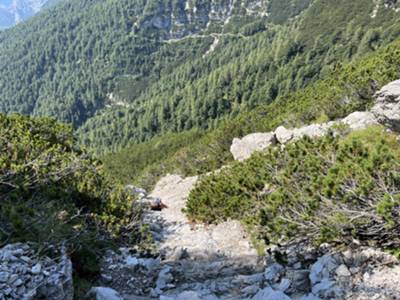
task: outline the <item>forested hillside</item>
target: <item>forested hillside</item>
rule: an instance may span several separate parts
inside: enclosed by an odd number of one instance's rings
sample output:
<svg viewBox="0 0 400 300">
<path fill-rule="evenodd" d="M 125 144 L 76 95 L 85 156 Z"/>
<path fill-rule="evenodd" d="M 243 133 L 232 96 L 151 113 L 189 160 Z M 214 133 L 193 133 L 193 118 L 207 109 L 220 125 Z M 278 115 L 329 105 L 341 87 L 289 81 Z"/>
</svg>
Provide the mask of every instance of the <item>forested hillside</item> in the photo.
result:
<svg viewBox="0 0 400 300">
<path fill-rule="evenodd" d="M 246 1 L 185 1 L 84 1 L 70 0 L 11 30 L 0 33 L 0 110 L 4 112 L 17 112 L 39 116 L 51 116 L 79 127 L 80 141 L 101 153 L 118 149 L 131 143 L 140 142 L 168 132 L 179 132 L 184 130 L 213 128 L 222 119 L 234 116 L 261 103 L 269 103 L 278 96 L 305 86 L 328 72 L 336 64 L 365 54 L 390 41 L 399 34 L 395 2 L 365 0 L 332 2 L 324 0 Z"/>
<path fill-rule="evenodd" d="M 129 107 L 116 107 L 103 112 L 87 122 L 79 131 L 82 142 L 99 150 L 114 150 L 133 142 L 146 140 L 155 135 L 161 135 L 167 132 L 178 132 L 194 128 L 214 128 L 218 121 L 227 117 L 232 117 L 259 104 L 271 103 L 277 97 L 306 86 L 321 76 L 328 74 L 334 66 L 361 56 L 389 42 L 400 34 L 400 23 L 394 21 L 398 15 L 393 9 L 382 7 L 374 19 L 370 16 L 376 4 L 370 0 L 347 1 L 328 1 L 318 0 L 298 18 L 284 25 L 275 25 L 262 21 L 252 24 L 253 27 L 237 27 L 239 34 L 218 37 L 219 43 L 214 52 L 196 58 L 165 73 L 161 73 L 159 80 L 133 101 Z"/>
<path fill-rule="evenodd" d="M 128 97 L 134 98 L 145 88 L 158 79 L 162 70 L 170 70 L 188 60 L 202 55 L 212 41 L 208 38 L 202 39 L 189 39 L 180 44 L 165 45 L 164 41 L 169 38 L 180 37 L 206 29 L 210 32 L 220 32 L 224 21 L 235 15 L 245 23 L 254 21 L 266 8 L 255 6 L 253 11 L 237 11 L 225 1 L 212 1 L 208 3 L 180 1 L 109 1 L 74 0 L 62 2 L 56 7 L 11 30 L 0 33 L 0 97 L 1 103 L 0 110 L 4 112 L 17 111 L 25 114 L 53 116 L 60 120 L 73 123 L 76 127 L 93 115 L 95 111 L 109 104 L 116 104 L 111 95 L 117 90 L 126 90 L 119 85 L 128 85 Z M 257 1 L 246 1 L 249 5 Z M 246 14 L 250 19 L 246 20 Z"/>
<path fill-rule="evenodd" d="M 187 140 L 186 144 L 175 149 L 170 146 L 169 142 L 170 136 L 161 137 L 139 145 L 132 145 L 119 152 L 107 155 L 103 157 L 108 172 L 119 181 L 126 182 L 134 180 L 139 184 L 146 187 L 152 187 L 159 177 L 167 173 L 178 173 L 186 176 L 205 173 L 220 168 L 234 159 L 229 151 L 233 139 L 254 132 L 268 132 L 281 125 L 292 127 L 318 122 L 323 122 L 343 117 L 356 110 L 365 110 L 371 103 L 374 93 L 385 84 L 400 77 L 400 40 L 396 40 L 389 45 L 371 54 L 344 65 L 338 65 L 328 75 L 306 88 L 280 97 L 271 104 L 262 105 L 248 112 L 241 113 L 236 117 L 222 123 L 214 130 L 210 130 L 199 136 L 199 132 L 192 132 L 178 134 L 173 137 L 172 141 Z M 163 160 L 159 160 L 160 153 L 163 153 Z M 142 165 L 142 161 L 153 162 Z M 148 149 L 158 149 L 154 153 Z"/>
</svg>

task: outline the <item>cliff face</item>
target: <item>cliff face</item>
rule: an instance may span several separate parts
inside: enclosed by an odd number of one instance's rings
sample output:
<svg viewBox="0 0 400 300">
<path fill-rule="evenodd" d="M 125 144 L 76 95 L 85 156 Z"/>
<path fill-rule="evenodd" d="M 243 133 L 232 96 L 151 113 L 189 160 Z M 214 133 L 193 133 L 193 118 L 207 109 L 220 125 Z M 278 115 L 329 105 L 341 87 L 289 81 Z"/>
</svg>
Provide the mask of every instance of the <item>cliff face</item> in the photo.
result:
<svg viewBox="0 0 400 300">
<path fill-rule="evenodd" d="M 163 30 L 168 38 L 179 38 L 208 29 L 211 31 L 220 31 L 223 27 L 223 25 L 228 23 L 233 16 L 264 16 L 268 15 L 268 0 L 216 0 L 208 1 L 186 0 L 180 0 L 176 1 L 167 1 L 147 2 L 142 15 L 136 19 L 135 26 L 135 31 L 148 30 Z"/>
</svg>

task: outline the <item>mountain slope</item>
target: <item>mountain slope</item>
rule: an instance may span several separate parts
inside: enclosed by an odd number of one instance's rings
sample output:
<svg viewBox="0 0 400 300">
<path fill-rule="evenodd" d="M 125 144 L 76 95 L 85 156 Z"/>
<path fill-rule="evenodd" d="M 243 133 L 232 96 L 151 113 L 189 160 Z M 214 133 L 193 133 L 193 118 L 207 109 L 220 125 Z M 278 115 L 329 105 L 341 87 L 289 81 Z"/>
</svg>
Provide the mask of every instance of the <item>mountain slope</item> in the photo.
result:
<svg viewBox="0 0 400 300">
<path fill-rule="evenodd" d="M 369 52 L 399 36 L 400 30 L 400 22 L 396 22 L 398 13 L 390 7 L 381 7 L 373 19 L 371 15 L 377 6 L 374 1 L 365 0 L 332 2 L 323 0 L 318 0 L 293 21 L 281 27 L 264 21 L 254 23 L 249 27 L 237 27 L 239 35 L 218 36 L 219 44 L 211 54 L 199 57 L 165 73 L 161 73 L 159 81 L 148 88 L 144 93 L 127 103 L 127 107 L 115 107 L 105 111 L 88 121 L 80 130 L 80 137 L 84 143 L 97 149 L 114 150 L 133 142 L 142 141 L 169 131 L 177 132 L 195 127 L 205 129 L 214 127 L 218 121 L 263 103 L 268 103 L 290 91 L 304 87 L 322 75 L 326 74 L 339 62 L 345 62 Z"/>
<path fill-rule="evenodd" d="M 180 133 L 173 137 L 173 141 L 187 140 L 187 144 L 176 149 L 170 146 L 169 142 L 170 136 L 160 137 L 139 145 L 132 145 L 118 152 L 108 154 L 102 158 L 111 176 L 125 183 L 134 181 L 144 187 L 152 187 L 159 177 L 168 173 L 176 173 L 188 176 L 206 173 L 220 168 L 233 160 L 230 150 L 232 140 L 236 137 L 242 137 L 253 132 L 269 132 L 281 125 L 288 127 L 297 127 L 314 122 L 323 122 L 343 117 L 357 110 L 364 110 L 371 104 L 374 93 L 387 82 L 400 78 L 400 40 L 396 40 L 389 45 L 365 57 L 360 58 L 349 64 L 339 65 L 326 76 L 306 88 L 279 98 L 270 104 L 260 106 L 248 112 L 242 113 L 237 117 L 222 123 L 215 130 L 209 130 L 199 137 L 197 132 Z M 159 161 L 160 153 L 166 154 Z"/>
<path fill-rule="evenodd" d="M 171 69 L 186 61 L 202 55 L 210 43 L 212 39 L 189 40 L 180 45 L 166 46 L 163 41 L 167 39 L 201 31 L 219 32 L 226 21 L 234 15 L 251 21 L 267 9 L 254 6 L 255 12 L 242 9 L 240 5 L 231 6 L 229 1 L 211 1 L 206 5 L 190 1 L 127 1 L 74 0 L 65 2 L 18 27 L 0 34 L 0 65 L 1 75 L 0 110 L 6 112 L 17 111 L 25 114 L 54 116 L 60 120 L 79 125 L 108 103 L 115 104 L 112 95 L 116 85 L 127 80 L 135 94 L 140 94 L 144 87 L 157 80 L 162 70 Z M 251 0 L 244 3 L 250 6 L 258 1 Z M 243 2 L 234 1 L 238 4 Z"/>
<path fill-rule="evenodd" d="M 143 141 L 168 132 L 177 132 L 194 128 L 213 128 L 221 120 L 232 117 L 261 103 L 269 103 L 278 96 L 303 87 L 325 74 L 339 61 L 349 60 L 373 50 L 400 35 L 397 4 L 392 2 L 365 0 L 332 2 L 327 0 L 213 1 L 207 3 L 195 1 L 128 1 L 70 0 L 16 28 L 0 34 L 0 110 L 7 113 L 14 111 L 37 116 L 48 115 L 81 128 L 79 132 L 81 142 L 101 152 L 119 149 L 130 143 Z"/>
</svg>

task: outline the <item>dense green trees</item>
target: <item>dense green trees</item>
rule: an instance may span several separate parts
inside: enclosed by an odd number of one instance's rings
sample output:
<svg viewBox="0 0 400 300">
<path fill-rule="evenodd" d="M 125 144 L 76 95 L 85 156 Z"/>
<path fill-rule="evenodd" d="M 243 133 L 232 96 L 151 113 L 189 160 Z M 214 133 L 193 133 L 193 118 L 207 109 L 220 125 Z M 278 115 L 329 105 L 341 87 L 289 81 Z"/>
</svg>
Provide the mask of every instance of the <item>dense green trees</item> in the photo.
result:
<svg viewBox="0 0 400 300">
<path fill-rule="evenodd" d="M 79 130 L 80 138 L 84 144 L 89 145 L 99 150 L 116 150 L 130 143 L 147 140 L 153 136 L 170 132 L 179 132 L 193 128 L 212 129 L 221 120 L 234 117 L 239 113 L 260 104 L 270 103 L 278 96 L 283 96 L 291 91 L 303 88 L 320 77 L 329 74 L 336 65 L 361 56 L 376 49 L 380 45 L 387 43 L 400 34 L 400 23 L 396 21 L 396 13 L 390 9 L 382 9 L 375 19 L 370 17 L 374 6 L 370 0 L 346 1 L 337 2 L 318 0 L 293 21 L 282 25 L 274 25 L 264 21 L 266 30 L 247 37 L 227 35 L 219 38 L 219 45 L 215 51 L 205 57 L 201 56 L 186 62 L 166 73 L 160 72 L 160 79 L 133 101 L 129 108 L 119 107 L 105 111 L 91 119 Z"/>
<path fill-rule="evenodd" d="M 330 120 L 343 117 L 356 110 L 365 110 L 372 102 L 374 93 L 385 84 L 400 77 L 400 39 L 374 53 L 344 65 L 337 64 L 334 70 L 328 75 L 306 88 L 279 98 L 270 104 L 260 106 L 248 112 L 240 113 L 236 118 L 222 122 L 217 128 L 208 131 L 198 139 L 192 140 L 171 154 L 164 158 L 162 164 L 158 163 L 157 156 L 143 150 L 140 151 L 147 154 L 145 161 L 156 162 L 144 168 L 136 163 L 126 164 L 123 173 L 129 178 L 135 177 L 142 184 L 147 185 L 156 180 L 159 176 L 168 172 L 177 172 L 185 175 L 202 174 L 219 168 L 228 163 L 233 159 L 229 151 L 233 138 L 240 137 L 253 132 L 269 132 L 281 125 L 288 127 L 295 127 L 316 122 Z M 105 164 L 118 165 L 124 165 L 126 155 L 131 152 L 135 153 L 136 149 L 143 149 L 141 145 L 131 145 L 123 151 L 108 155 Z M 122 171 L 113 172 L 114 176 L 123 181 Z M 160 146 L 167 142 L 161 137 L 156 140 Z M 152 147 L 152 142 L 143 144 Z M 108 171 L 114 171 L 111 166 Z M 137 169 L 141 170 L 137 176 Z"/>
</svg>

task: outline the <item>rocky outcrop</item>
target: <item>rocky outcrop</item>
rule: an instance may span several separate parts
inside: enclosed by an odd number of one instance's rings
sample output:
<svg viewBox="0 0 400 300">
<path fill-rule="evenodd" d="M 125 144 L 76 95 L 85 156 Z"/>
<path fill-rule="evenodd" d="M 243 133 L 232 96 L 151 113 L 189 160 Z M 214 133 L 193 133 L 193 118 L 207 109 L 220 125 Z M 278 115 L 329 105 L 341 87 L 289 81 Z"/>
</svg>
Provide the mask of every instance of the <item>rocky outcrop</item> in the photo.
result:
<svg viewBox="0 0 400 300">
<path fill-rule="evenodd" d="M 359 130 L 367 128 L 368 126 L 381 124 L 395 131 L 400 132 L 400 80 L 396 80 L 383 87 L 376 95 L 375 103 L 371 111 L 361 112 L 354 112 L 340 120 L 319 124 L 313 124 L 299 128 L 289 129 L 282 126 L 278 127 L 275 131 L 266 133 L 254 133 L 246 136 L 241 139 L 234 138 L 231 148 L 231 152 L 235 160 L 242 161 L 251 157 L 254 152 L 263 150 L 276 144 L 283 145 L 287 143 L 296 141 L 306 136 L 312 138 L 316 138 L 324 136 L 331 130 L 335 131 L 335 126 L 343 124 L 347 126 L 351 130 Z"/>
<path fill-rule="evenodd" d="M 235 138 L 232 143 L 230 150 L 235 160 L 242 161 L 250 158 L 253 153 L 258 151 L 262 151 L 274 145 L 284 145 L 288 143 L 297 141 L 304 137 L 316 138 L 324 136 L 331 130 L 334 130 L 335 126 L 342 124 L 346 125 L 350 130 L 357 130 L 364 129 L 372 125 L 377 125 L 378 121 L 374 114 L 370 112 L 355 112 L 341 120 L 328 122 L 321 124 L 313 124 L 298 128 L 288 129 L 283 126 L 278 127 L 274 132 L 264 133 L 256 133 L 248 135 L 240 139 Z"/>
<path fill-rule="evenodd" d="M 60 258 L 56 260 L 51 259 L 47 257 L 38 257 L 34 250 L 27 244 L 10 244 L 0 249 L 0 299 L 22 299 L 26 300 L 33 299 L 64 300 L 73 300 L 72 264 L 65 253 L 61 253 Z"/>
<path fill-rule="evenodd" d="M 251 156 L 253 152 L 262 150 L 268 147 L 272 146 L 276 144 L 276 139 L 274 133 L 255 133 L 246 136 L 241 139 L 235 138 L 231 146 L 230 150 L 235 160 L 243 161 L 243 160 L 247 159 Z"/>
<path fill-rule="evenodd" d="M 377 97 L 376 102 L 374 106 L 371 110 L 380 123 L 391 128 L 396 131 L 400 131 L 400 80 L 392 82 L 385 86 L 377 93 Z"/>
</svg>

